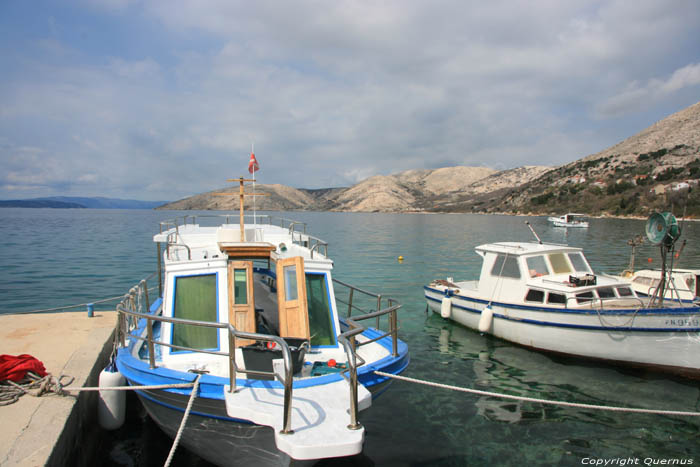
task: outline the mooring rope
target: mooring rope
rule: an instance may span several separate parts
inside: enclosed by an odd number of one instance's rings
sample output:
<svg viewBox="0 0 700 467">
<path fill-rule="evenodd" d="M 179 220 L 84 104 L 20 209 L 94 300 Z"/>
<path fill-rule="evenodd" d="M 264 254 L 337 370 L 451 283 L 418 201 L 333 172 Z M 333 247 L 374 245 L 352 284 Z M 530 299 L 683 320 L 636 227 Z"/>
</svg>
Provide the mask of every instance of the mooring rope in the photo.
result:
<svg viewBox="0 0 700 467">
<path fill-rule="evenodd" d="M 643 413 L 647 414 L 668 415 L 691 416 L 700 416 L 700 412 L 679 411 L 636 408 L 608 406 L 579 403 L 533 398 L 479 390 L 438 383 L 397 375 L 376 370 L 373 370 L 375 374 L 386 377 L 404 381 L 434 387 L 486 396 L 553 405 L 580 408 L 624 412 Z"/>
<path fill-rule="evenodd" d="M 19 382 L 15 382 L 8 380 L 0 382 L 0 406 L 9 405 L 15 402 L 25 394 L 29 394 L 35 397 L 39 397 L 45 393 L 50 393 L 63 394 L 63 379 L 68 377 L 63 375 L 57 378 L 50 374 L 41 377 L 31 372 L 27 372 L 24 378 Z M 71 377 L 67 384 L 69 384 L 74 380 Z"/>
<path fill-rule="evenodd" d="M 124 294 L 121 295 L 102 299 L 79 304 L 51 308 L 34 310 L 24 311 L 4 311 L 0 313 L 1 314 L 27 314 L 48 312 L 52 312 L 56 311 L 74 309 L 72 308 L 86 307 L 91 304 L 100 304 L 124 298 Z M 155 290 L 156 286 L 149 288 L 149 292 Z"/>
<path fill-rule="evenodd" d="M 183 418 L 175 438 L 169 454 L 167 459 L 163 467 L 169 467 L 175 452 L 178 445 L 192 407 L 194 400 L 198 393 L 199 383 L 202 374 L 198 374 L 193 384 L 194 384 L 191 393 Z"/>
<path fill-rule="evenodd" d="M 169 389 L 174 388 L 188 388 L 193 387 L 194 383 L 174 383 L 172 384 L 155 385 L 131 386 L 98 387 L 80 387 L 70 388 L 72 387 L 63 388 L 64 391 L 73 391 L 77 392 L 86 391 L 106 391 L 111 390 L 118 391 L 141 390 Z"/>
<path fill-rule="evenodd" d="M 9 380 L 0 382 L 0 406 L 9 405 L 17 401 L 22 395 L 29 394 L 35 397 L 39 397 L 44 394 L 53 393 L 60 395 L 64 395 L 68 392 L 113 391 L 129 391 L 146 390 L 188 388 L 194 387 L 195 382 L 187 383 L 178 383 L 155 385 L 131 386 L 93 387 L 67 387 L 66 384 L 71 384 L 75 379 L 66 375 L 62 375 L 57 378 L 51 374 L 41 377 L 35 374 L 28 372 L 23 380 L 17 383 Z M 64 383 L 65 378 L 71 378 Z"/>
</svg>

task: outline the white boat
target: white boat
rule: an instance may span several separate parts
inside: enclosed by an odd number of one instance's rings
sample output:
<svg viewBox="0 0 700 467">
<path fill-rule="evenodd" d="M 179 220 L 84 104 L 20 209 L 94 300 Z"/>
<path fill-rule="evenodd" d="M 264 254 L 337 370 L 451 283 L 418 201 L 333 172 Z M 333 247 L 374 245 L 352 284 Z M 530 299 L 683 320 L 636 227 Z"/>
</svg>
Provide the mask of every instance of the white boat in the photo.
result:
<svg viewBox="0 0 700 467">
<path fill-rule="evenodd" d="M 696 269 L 688 269 L 674 268 L 670 273 L 670 282 L 665 285 L 664 298 L 672 300 L 678 300 L 684 302 L 694 302 L 699 300 L 700 290 L 700 270 Z M 635 271 L 626 270 L 618 277 L 624 281 L 629 282 L 633 290 L 641 297 L 652 297 L 658 295 L 656 291 L 659 287 L 662 274 L 661 269 L 644 269 Z"/>
<path fill-rule="evenodd" d="M 558 217 L 548 217 L 548 221 L 552 223 L 554 226 L 561 227 L 584 228 L 588 228 L 588 221 L 583 220 L 586 216 L 583 214 L 572 213 L 568 213 Z"/>
<path fill-rule="evenodd" d="M 665 272 L 661 269 L 649 269 L 635 270 L 635 254 L 636 248 L 644 243 L 644 237 L 640 235 L 627 242 L 632 248 L 629 266 L 617 277 L 621 280 L 628 282 L 638 296 L 655 298 L 662 295 L 666 299 L 684 302 L 694 302 L 699 300 L 700 290 L 700 270 L 694 269 L 671 268 Z M 673 244 L 669 245 L 668 240 L 664 244 L 664 239 L 668 233 L 667 222 L 672 226 L 676 224 L 675 218 L 652 215 L 648 222 L 647 237 L 653 244 L 662 246 L 661 256 L 663 260 L 669 247 L 674 248 Z M 687 242 L 683 241 L 682 245 L 674 257 L 679 257 Z M 680 235 L 680 230 L 673 234 L 677 240 Z M 663 222 L 660 230 L 655 223 Z M 661 276 L 665 277 L 662 285 L 661 281 Z M 663 286 L 663 294 L 659 290 Z"/>
<path fill-rule="evenodd" d="M 612 276 L 601 276 L 594 273 L 580 248 L 553 244 L 508 242 L 485 244 L 477 247 L 476 252 L 484 258 L 479 279 L 466 281 L 436 280 L 424 287 L 424 295 L 431 310 L 460 324 L 524 346 L 547 351 L 623 363 L 636 366 L 652 366 L 682 374 L 700 374 L 700 308 L 694 305 L 664 300 L 659 306 L 651 308 L 646 305 L 649 301 L 640 298 L 628 283 Z"/>
<path fill-rule="evenodd" d="M 333 262 L 327 255 L 327 243 L 307 233 L 305 224 L 258 215 L 248 224 L 241 212 L 239 224 L 229 224 L 229 216 L 192 217 L 166 222 L 153 238 L 158 246 L 158 285 L 163 293 L 150 302 L 146 280 L 132 290 L 118 308 L 118 346 L 115 364 L 130 386 L 142 386 L 200 382 L 180 443 L 204 459 L 218 465 L 303 465 L 320 459 L 354 455 L 362 451 L 365 432 L 357 417 L 389 385 L 390 379 L 374 374 L 375 370 L 396 374 L 402 372 L 409 363 L 407 346 L 397 338 L 397 311 L 401 306 L 393 300 L 348 285 L 332 278 Z M 191 396 L 192 387 L 136 390 L 149 415 L 168 435 L 175 437 Z M 372 311 L 358 314 L 363 296 L 371 302 Z M 388 331 L 362 326 L 369 317 Z"/>
</svg>

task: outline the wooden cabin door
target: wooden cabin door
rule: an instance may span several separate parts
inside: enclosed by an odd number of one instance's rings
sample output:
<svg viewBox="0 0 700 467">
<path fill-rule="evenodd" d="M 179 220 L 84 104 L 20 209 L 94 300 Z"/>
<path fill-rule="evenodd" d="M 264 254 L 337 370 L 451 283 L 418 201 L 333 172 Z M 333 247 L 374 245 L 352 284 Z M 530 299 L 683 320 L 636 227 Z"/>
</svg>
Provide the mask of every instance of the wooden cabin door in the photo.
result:
<svg viewBox="0 0 700 467">
<path fill-rule="evenodd" d="M 228 286 L 229 308 L 229 321 L 238 331 L 252 332 L 256 332 L 256 321 L 253 288 L 253 265 L 251 261 L 229 261 L 228 266 Z M 248 345 L 256 342 L 248 339 L 236 339 L 236 347 Z"/>
<path fill-rule="evenodd" d="M 309 339 L 309 324 L 304 263 L 302 257 L 294 257 L 279 260 L 276 267 L 279 319 L 279 331 L 281 337 L 287 337 Z"/>
</svg>

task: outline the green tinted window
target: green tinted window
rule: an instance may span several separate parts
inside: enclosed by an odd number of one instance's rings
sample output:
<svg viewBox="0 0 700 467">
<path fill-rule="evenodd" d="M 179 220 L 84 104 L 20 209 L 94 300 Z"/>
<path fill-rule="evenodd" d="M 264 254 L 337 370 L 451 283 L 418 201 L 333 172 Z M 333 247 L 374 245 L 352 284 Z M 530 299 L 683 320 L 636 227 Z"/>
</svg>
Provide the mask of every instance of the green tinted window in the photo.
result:
<svg viewBox="0 0 700 467">
<path fill-rule="evenodd" d="M 336 338 L 331 317 L 331 312 L 328 300 L 328 291 L 326 281 L 326 275 L 322 274 L 306 274 L 306 282 L 308 306 L 310 332 L 312 345 L 336 345 Z"/>
<path fill-rule="evenodd" d="M 217 287 L 215 273 L 206 275 L 177 277 L 175 280 L 174 317 L 178 318 L 201 321 L 217 322 Z M 218 329 L 206 327 L 178 324 L 174 324 L 172 342 L 175 345 L 197 349 L 207 349 L 218 348 Z"/>
<path fill-rule="evenodd" d="M 234 269 L 234 304 L 247 304 L 247 284 L 246 269 Z"/>
</svg>

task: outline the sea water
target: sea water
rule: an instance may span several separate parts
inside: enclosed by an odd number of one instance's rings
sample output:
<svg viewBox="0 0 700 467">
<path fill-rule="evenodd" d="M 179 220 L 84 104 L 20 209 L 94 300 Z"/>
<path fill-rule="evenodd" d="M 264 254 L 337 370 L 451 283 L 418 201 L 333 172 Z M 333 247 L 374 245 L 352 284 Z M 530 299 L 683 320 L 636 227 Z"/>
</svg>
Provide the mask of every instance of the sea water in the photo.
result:
<svg viewBox="0 0 700 467">
<path fill-rule="evenodd" d="M 294 213 L 265 213 L 307 222 L 307 232 L 328 242 L 328 254 L 334 261 L 334 278 L 398 299 L 401 304 L 399 337 L 409 345 L 411 362 L 404 375 L 417 379 L 485 391 L 588 404 L 684 411 L 700 411 L 698 382 L 640 370 L 632 370 L 529 350 L 467 329 L 427 313 L 422 287 L 434 279 L 452 277 L 456 280 L 477 278 L 481 262 L 473 247 L 487 242 L 535 240 L 525 222 L 529 221 L 543 241 L 582 247 L 595 272 L 619 273 L 629 265 L 631 249 L 627 242 L 644 231 L 644 220 L 591 219 L 589 229 L 566 229 L 549 226 L 545 217 L 458 214 Z M 323 461 L 321 465 L 433 466 L 474 465 L 684 465 L 700 463 L 700 418 L 651 415 L 562 407 L 476 395 L 398 381 L 359 416 L 367 434 L 362 455 L 339 461 Z M 83 304 L 121 295 L 156 268 L 156 247 L 151 237 L 159 231 L 159 222 L 183 215 L 210 215 L 218 213 L 135 210 L 14 209 L 0 209 L 0 313 L 14 313 Z M 131 396 L 128 426 L 102 436 L 100 464 L 115 466 L 161 465 L 165 460 L 172 442 L 142 412 Z M 700 223 L 685 222 L 680 242 L 687 242 L 675 264 L 679 267 L 700 267 Z M 636 268 L 660 267 L 658 248 L 647 244 L 637 249 Z M 172 465 L 209 465 L 180 446 Z M 112 301 L 96 309 L 114 309 Z M 84 312 L 81 305 L 70 312 Z"/>
</svg>

